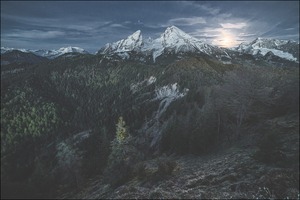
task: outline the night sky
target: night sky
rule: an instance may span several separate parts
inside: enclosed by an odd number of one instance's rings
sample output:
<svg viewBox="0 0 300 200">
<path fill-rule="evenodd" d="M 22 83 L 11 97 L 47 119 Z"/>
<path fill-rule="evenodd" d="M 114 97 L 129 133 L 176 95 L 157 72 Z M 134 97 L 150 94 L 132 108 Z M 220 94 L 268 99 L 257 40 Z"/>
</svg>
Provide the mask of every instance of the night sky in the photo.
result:
<svg viewBox="0 0 300 200">
<path fill-rule="evenodd" d="M 72 46 L 81 47 L 92 53 L 98 50 L 107 43 L 116 41 L 125 38 L 137 30 L 141 30 L 144 38 L 150 37 L 157 38 L 169 26 L 174 25 L 191 35 L 200 39 L 206 39 L 209 44 L 227 47 L 235 46 L 242 42 L 248 42 L 258 37 L 266 38 L 287 39 L 299 40 L 299 1 L 267 1 L 263 2 L 231 1 L 213 1 L 209 2 L 175 1 L 164 2 L 158 1 L 122 1 L 118 2 L 68 1 L 61 2 L 57 1 L 1 1 L 1 46 L 5 47 L 35 49 L 57 49 L 61 47 Z"/>
</svg>

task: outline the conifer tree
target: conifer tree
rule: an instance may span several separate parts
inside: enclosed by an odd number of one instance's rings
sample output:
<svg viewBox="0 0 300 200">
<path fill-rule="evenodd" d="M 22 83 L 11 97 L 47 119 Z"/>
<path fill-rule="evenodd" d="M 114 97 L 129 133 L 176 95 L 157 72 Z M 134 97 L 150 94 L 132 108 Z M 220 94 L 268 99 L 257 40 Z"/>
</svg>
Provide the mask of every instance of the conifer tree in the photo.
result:
<svg viewBox="0 0 300 200">
<path fill-rule="evenodd" d="M 109 157 L 108 164 L 111 166 L 118 164 L 123 161 L 126 153 L 126 140 L 127 142 L 129 138 L 129 134 L 127 131 L 126 124 L 122 117 L 123 116 L 119 117 L 118 122 L 116 125 L 116 136 L 114 140 L 113 140 L 111 144 L 111 149 L 112 147 L 111 153 Z"/>
<path fill-rule="evenodd" d="M 128 132 L 127 131 L 125 121 L 124 122 L 122 115 L 120 118 L 119 116 L 118 123 L 116 125 L 116 141 L 120 144 L 124 143 L 124 142 L 129 136 Z"/>
</svg>

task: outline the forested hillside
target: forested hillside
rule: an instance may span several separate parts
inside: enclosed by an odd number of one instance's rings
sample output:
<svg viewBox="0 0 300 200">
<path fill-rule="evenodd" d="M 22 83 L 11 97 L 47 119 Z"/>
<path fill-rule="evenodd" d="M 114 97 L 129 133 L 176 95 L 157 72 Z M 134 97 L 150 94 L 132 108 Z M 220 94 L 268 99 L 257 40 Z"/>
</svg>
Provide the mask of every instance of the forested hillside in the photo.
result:
<svg viewBox="0 0 300 200">
<path fill-rule="evenodd" d="M 217 161 L 222 163 L 226 157 L 215 157 L 233 147 L 249 150 L 241 162 L 250 162 L 253 166 L 259 163 L 262 168 L 276 169 L 271 177 L 277 177 L 276 182 L 284 181 L 285 185 L 268 184 L 271 179 L 261 180 L 254 186 L 239 191 L 235 188 L 228 192 L 235 198 L 252 198 L 254 194 L 258 197 L 297 198 L 299 189 L 299 66 L 276 66 L 266 61 L 258 61 L 250 56 L 246 63 L 243 57 L 238 58 L 230 64 L 222 62 L 207 55 L 195 53 L 184 53 L 177 55 L 170 53 L 157 58 L 156 63 L 140 60 L 138 56 L 131 59 L 125 59 L 115 56 L 81 54 L 70 56 L 63 55 L 55 59 L 40 63 L 31 64 L 13 63 L 1 67 L 1 198 L 55 198 L 59 197 L 92 198 L 180 198 L 173 196 L 169 186 L 164 185 L 154 194 L 145 195 L 132 181 L 138 181 L 139 187 L 150 188 L 170 180 L 180 189 L 179 181 L 188 175 L 184 171 L 192 162 L 203 162 L 196 159 L 211 158 L 214 165 Z M 92 197 L 90 192 L 77 196 L 83 189 L 91 187 L 90 182 L 96 180 L 102 182 L 92 187 L 102 188 L 104 192 Z M 115 191 L 120 191 L 120 186 L 126 188 L 123 193 L 130 194 L 130 188 L 135 188 L 135 196 L 123 196 Z M 182 191 L 177 193 L 183 198 L 196 198 L 192 191 L 186 197 Z M 271 194 L 259 193 L 259 187 L 267 187 Z M 232 167 L 239 163 L 239 159 L 234 157 L 231 161 Z M 239 150 L 232 150 L 231 155 L 239 156 Z M 212 191 L 206 194 L 205 198 L 211 198 Z M 255 170 L 251 168 L 249 174 L 254 176 Z M 219 198 L 227 198 L 223 193 L 219 193 Z M 235 178 L 229 181 L 239 184 Z M 226 181 L 219 177 L 218 183 Z M 234 170 L 238 177 L 240 172 Z M 255 177 L 253 183 L 260 178 Z M 189 159 L 192 154 L 194 159 Z M 211 181 L 211 177 L 205 180 Z"/>
</svg>

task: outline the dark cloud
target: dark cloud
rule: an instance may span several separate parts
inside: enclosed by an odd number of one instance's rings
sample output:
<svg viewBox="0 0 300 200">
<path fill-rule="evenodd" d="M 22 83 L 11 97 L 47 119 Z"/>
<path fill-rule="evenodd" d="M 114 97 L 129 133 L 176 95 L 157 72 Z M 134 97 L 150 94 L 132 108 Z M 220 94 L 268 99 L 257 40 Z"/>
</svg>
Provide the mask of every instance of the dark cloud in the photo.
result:
<svg viewBox="0 0 300 200">
<path fill-rule="evenodd" d="M 187 1 L 124 1 L 112 2 L 76 1 L 1 1 L 1 45 L 6 47 L 37 49 L 55 49 L 65 46 L 78 46 L 86 49 L 91 52 L 95 52 L 108 42 L 113 42 L 126 37 L 137 30 L 141 30 L 144 37 L 157 37 L 169 26 L 174 25 L 197 38 L 206 39 L 208 43 L 220 45 L 224 38 L 230 38 L 232 41 L 232 45 L 236 45 L 242 41 L 250 41 L 257 37 L 264 37 L 299 40 L 299 1 L 277 1 L 253 2 L 223 1 L 201 1 L 197 2 Z"/>
</svg>

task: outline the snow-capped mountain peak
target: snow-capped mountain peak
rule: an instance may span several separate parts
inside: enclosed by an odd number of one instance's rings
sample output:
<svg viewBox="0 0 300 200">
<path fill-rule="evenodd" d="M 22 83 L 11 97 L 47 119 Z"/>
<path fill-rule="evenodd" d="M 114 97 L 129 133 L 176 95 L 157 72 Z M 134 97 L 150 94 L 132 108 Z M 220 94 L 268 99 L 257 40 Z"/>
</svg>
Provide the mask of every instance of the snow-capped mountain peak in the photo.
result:
<svg viewBox="0 0 300 200">
<path fill-rule="evenodd" d="M 271 52 L 276 56 L 292 61 L 299 61 L 299 45 L 297 42 L 289 40 L 268 39 L 266 38 L 256 38 L 256 39 L 249 43 L 242 43 L 235 49 L 241 53 L 246 53 L 254 55 L 260 55 L 264 56 L 268 53 Z"/>
<path fill-rule="evenodd" d="M 40 56 L 50 58 L 48 59 L 53 59 L 64 54 L 69 53 L 78 53 L 85 54 L 89 53 L 85 50 L 81 48 L 77 47 L 73 47 L 69 46 L 70 47 L 64 47 L 60 48 L 57 50 L 31 50 L 31 52 L 35 54 Z"/>
<path fill-rule="evenodd" d="M 76 52 L 77 53 L 88 53 L 83 49 L 78 47 L 74 47 L 68 46 L 70 47 L 63 47 L 57 50 L 58 52 L 65 53 L 72 53 Z"/>
<path fill-rule="evenodd" d="M 118 44 L 118 50 L 121 51 L 130 51 L 138 49 L 142 46 L 143 41 L 142 39 L 142 35 L 140 30 L 139 30 L 132 34 L 133 35 L 128 36 L 128 38 L 124 40 L 121 40 Z"/>
<path fill-rule="evenodd" d="M 169 26 L 161 36 L 163 39 L 165 41 L 170 43 L 175 42 L 180 39 L 191 40 L 192 38 L 192 40 L 196 39 L 192 37 L 175 26 L 171 26 L 170 28 Z"/>
<path fill-rule="evenodd" d="M 133 51 L 148 55 L 152 54 L 154 63 L 156 58 L 161 55 L 165 52 L 171 51 L 175 53 L 184 52 L 197 52 L 195 51 L 202 52 L 208 54 L 212 54 L 213 51 L 219 51 L 219 53 L 223 51 L 216 47 L 206 44 L 204 41 L 191 36 L 175 26 L 171 26 L 166 29 L 160 36 L 159 38 L 153 39 L 149 38 L 145 40 L 142 39 L 142 35 L 140 29 L 131 35 L 126 38 L 128 39 L 123 39 L 113 43 L 109 43 L 105 45 L 106 46 L 100 49 L 98 53 L 103 54 L 116 54 L 124 56 L 124 52 L 127 56 L 123 58 L 128 58 L 127 53 Z"/>
<path fill-rule="evenodd" d="M 142 35 L 140 30 L 138 30 L 131 35 L 126 38 L 128 39 L 123 39 L 113 43 L 109 43 L 104 46 L 99 52 L 103 54 L 107 53 L 118 52 L 126 52 L 135 50 L 137 51 L 142 47 L 143 43 Z"/>
<path fill-rule="evenodd" d="M 142 31 L 138 30 L 137 31 L 132 34 L 133 35 L 128 36 L 128 38 L 126 39 L 130 40 L 137 41 L 143 38 L 140 37 L 142 37 L 141 32 Z"/>
<path fill-rule="evenodd" d="M 160 40 L 164 48 L 168 48 L 175 49 L 176 52 L 181 51 L 190 51 L 199 50 L 203 49 L 203 46 L 204 42 L 203 41 L 193 37 L 183 31 L 175 26 L 170 26 L 172 27 L 168 27 L 158 40 Z"/>
<path fill-rule="evenodd" d="M 182 30 L 175 26 L 171 26 L 169 27 L 168 27 L 162 35 L 162 36 L 167 37 L 174 36 L 189 37 L 189 35 L 182 31 Z"/>
<path fill-rule="evenodd" d="M 6 47 L 1 47 L 1 54 L 8 52 L 10 52 L 14 50 L 16 50 L 26 53 L 27 53 L 31 50 L 23 49 L 10 48 Z"/>
<path fill-rule="evenodd" d="M 189 35 L 175 26 L 170 26 L 172 27 L 169 27 L 162 33 L 160 37 L 152 41 L 149 45 L 144 47 L 144 50 L 151 51 L 153 52 L 153 59 L 155 62 L 155 59 L 166 51 L 174 51 L 175 53 L 184 52 L 190 52 L 201 51 L 206 53 L 208 52 L 206 48 L 208 45 L 203 43 L 203 41 L 195 38 Z"/>
</svg>

